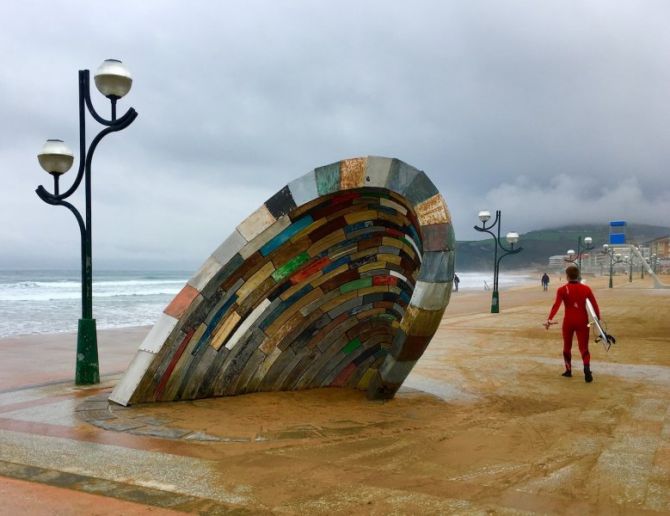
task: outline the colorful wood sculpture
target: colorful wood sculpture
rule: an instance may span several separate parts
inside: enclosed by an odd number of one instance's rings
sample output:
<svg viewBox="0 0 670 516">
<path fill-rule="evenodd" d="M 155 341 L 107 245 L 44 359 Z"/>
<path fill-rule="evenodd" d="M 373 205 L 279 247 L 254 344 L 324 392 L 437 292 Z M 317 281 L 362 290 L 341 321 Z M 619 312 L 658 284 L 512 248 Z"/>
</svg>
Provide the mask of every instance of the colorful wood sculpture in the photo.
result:
<svg viewBox="0 0 670 516">
<path fill-rule="evenodd" d="M 454 237 L 448 207 L 426 174 L 394 158 L 369 157 L 345 160 L 316 169 L 288 184 L 247 218 L 206 261 L 165 310 L 140 347 L 130 367 L 109 398 L 123 405 L 140 402 L 193 399 L 262 391 L 301 389 L 332 386 L 365 389 L 371 399 L 392 398 L 436 332 L 450 297 L 453 277 Z"/>
</svg>

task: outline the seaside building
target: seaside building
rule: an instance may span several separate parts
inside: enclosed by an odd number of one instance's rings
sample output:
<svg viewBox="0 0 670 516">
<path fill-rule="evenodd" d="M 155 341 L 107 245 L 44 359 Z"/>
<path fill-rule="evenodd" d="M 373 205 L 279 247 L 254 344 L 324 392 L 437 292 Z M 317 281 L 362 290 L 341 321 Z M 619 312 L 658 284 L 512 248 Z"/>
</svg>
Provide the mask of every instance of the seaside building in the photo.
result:
<svg viewBox="0 0 670 516">
<path fill-rule="evenodd" d="M 654 257 L 654 263 L 657 273 L 670 273 L 670 234 L 647 242 L 643 245 L 649 249 L 649 255 Z"/>
</svg>

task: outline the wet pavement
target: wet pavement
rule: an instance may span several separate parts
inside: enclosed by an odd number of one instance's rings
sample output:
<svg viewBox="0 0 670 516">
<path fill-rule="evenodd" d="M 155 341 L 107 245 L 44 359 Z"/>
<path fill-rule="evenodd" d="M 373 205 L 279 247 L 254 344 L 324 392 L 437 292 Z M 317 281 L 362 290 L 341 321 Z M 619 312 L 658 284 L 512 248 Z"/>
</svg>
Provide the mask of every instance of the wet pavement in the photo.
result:
<svg viewBox="0 0 670 516">
<path fill-rule="evenodd" d="M 465 295 L 449 313 L 435 340 L 393 402 L 369 402 L 362 393 L 338 389 L 281 393 L 263 393 L 227 398 L 123 407 L 106 400 L 148 328 L 100 332 L 101 385 L 86 387 L 73 386 L 74 338 L 66 335 L 1 340 L 4 358 L 0 364 L 0 489 L 4 512 L 40 514 L 167 514 L 171 511 L 206 514 L 249 513 L 257 514 L 520 513 L 670 513 L 670 357 L 662 321 L 655 332 L 641 335 L 639 327 L 649 327 L 649 307 L 662 311 L 670 307 L 670 297 L 644 291 L 635 293 L 639 307 L 617 302 L 616 292 L 601 292 L 602 303 L 621 324 L 619 349 L 608 353 L 593 347 L 595 383 L 586 385 L 580 378 L 560 379 L 560 360 L 556 358 L 556 337 L 538 327 L 548 302 L 538 293 L 517 299 L 508 294 L 500 317 L 484 313 L 489 297 Z"/>
</svg>

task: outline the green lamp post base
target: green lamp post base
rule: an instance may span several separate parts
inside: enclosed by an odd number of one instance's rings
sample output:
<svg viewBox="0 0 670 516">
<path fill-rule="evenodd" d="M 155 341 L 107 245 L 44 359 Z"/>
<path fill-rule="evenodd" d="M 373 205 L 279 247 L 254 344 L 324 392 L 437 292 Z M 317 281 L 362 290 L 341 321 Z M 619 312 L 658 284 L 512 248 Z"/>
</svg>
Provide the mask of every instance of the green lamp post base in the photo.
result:
<svg viewBox="0 0 670 516">
<path fill-rule="evenodd" d="M 75 385 L 91 385 L 100 383 L 97 343 L 96 319 L 79 319 L 78 326 L 77 349 L 77 355 L 75 381 Z"/>
<path fill-rule="evenodd" d="M 499 313 L 499 294 L 497 290 L 493 291 L 492 298 L 491 309 L 491 313 Z"/>
</svg>

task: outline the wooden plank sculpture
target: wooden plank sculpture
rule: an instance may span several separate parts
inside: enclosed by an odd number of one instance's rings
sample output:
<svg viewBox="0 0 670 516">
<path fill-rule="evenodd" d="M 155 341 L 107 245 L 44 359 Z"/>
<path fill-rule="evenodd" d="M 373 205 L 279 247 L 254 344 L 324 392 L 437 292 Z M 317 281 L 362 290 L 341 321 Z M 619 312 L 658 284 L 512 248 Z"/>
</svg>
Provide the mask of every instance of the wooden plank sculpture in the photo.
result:
<svg viewBox="0 0 670 516">
<path fill-rule="evenodd" d="M 364 389 L 372 400 L 392 398 L 428 345 L 441 320 L 450 296 L 453 276 L 454 236 L 447 205 L 426 174 L 394 158 L 370 157 L 345 160 L 316 169 L 288 184 L 242 222 L 207 260 L 165 310 L 140 347 L 129 368 L 109 398 L 122 405 L 154 401 L 183 400 L 264 391 L 303 389 L 332 386 Z"/>
</svg>

